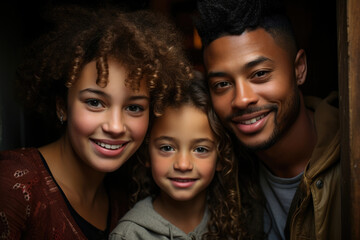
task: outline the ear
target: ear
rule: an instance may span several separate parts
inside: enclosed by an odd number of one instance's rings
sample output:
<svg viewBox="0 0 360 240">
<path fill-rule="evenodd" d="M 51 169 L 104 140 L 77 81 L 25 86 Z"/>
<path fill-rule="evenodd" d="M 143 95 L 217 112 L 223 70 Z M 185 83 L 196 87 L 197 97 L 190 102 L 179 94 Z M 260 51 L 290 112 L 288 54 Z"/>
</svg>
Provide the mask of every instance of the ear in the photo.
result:
<svg viewBox="0 0 360 240">
<path fill-rule="evenodd" d="M 64 101 L 64 100 L 59 97 L 56 100 L 56 113 L 58 118 L 62 120 L 60 121 L 65 121 L 67 120 L 67 116 L 66 107 Z"/>
<path fill-rule="evenodd" d="M 303 84 L 305 82 L 307 74 L 307 60 L 305 52 L 303 49 L 300 49 L 297 53 L 294 64 L 295 72 L 296 82 L 298 86 Z"/>
</svg>

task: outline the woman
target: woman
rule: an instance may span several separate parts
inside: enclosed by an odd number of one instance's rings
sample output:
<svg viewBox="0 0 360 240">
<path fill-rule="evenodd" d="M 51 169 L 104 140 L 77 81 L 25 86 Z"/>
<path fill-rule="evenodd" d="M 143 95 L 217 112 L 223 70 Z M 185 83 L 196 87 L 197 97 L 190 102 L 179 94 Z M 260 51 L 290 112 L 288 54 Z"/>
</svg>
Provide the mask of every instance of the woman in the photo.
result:
<svg viewBox="0 0 360 240">
<path fill-rule="evenodd" d="M 126 13 L 113 9 L 103 9 L 93 10 L 73 6 L 59 8 L 50 14 L 55 17 L 56 29 L 40 38 L 30 49 L 29 56 L 19 70 L 21 85 L 25 92 L 27 100 L 34 105 L 39 112 L 44 113 L 48 120 L 59 125 L 62 133 L 57 141 L 38 148 L 19 149 L 0 153 L 0 226 L 2 238 L 14 239 L 107 239 L 109 233 L 123 214 L 127 210 L 126 197 L 120 190 L 113 178 L 108 178 L 108 173 L 116 171 L 133 155 L 143 141 L 154 103 L 161 102 L 164 91 L 177 95 L 181 85 L 191 77 L 190 68 L 182 52 L 178 35 L 172 25 L 163 18 L 144 11 Z"/>
</svg>

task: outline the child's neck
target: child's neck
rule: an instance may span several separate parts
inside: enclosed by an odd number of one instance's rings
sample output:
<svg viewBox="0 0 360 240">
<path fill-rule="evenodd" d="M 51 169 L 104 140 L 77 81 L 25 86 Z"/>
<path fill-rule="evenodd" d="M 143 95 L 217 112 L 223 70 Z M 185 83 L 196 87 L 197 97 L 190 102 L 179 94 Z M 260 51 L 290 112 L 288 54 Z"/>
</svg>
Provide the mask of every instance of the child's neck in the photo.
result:
<svg viewBox="0 0 360 240">
<path fill-rule="evenodd" d="M 187 234 L 195 229 L 199 225 L 203 218 L 205 209 L 206 201 L 206 192 L 199 194 L 191 200 L 185 201 L 179 201 L 175 200 L 170 197 L 165 193 L 161 193 L 158 197 L 156 197 L 153 203 L 153 206 L 156 212 L 157 212 L 164 218 Z"/>
</svg>

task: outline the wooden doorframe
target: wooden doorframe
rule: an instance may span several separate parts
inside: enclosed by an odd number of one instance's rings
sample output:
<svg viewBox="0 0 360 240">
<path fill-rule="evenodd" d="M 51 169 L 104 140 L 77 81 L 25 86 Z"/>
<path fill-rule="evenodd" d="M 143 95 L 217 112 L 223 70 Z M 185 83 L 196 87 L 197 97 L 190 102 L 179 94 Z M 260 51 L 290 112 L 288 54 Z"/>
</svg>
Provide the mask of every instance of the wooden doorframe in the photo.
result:
<svg viewBox="0 0 360 240">
<path fill-rule="evenodd" d="M 356 0 L 337 0 L 337 23 L 338 55 L 340 110 L 341 148 L 341 159 L 342 179 L 341 183 L 342 191 L 342 239 L 360 239 L 360 124 L 360 107 L 359 103 L 360 91 L 360 34 L 359 30 L 360 26 L 360 1 Z"/>
</svg>

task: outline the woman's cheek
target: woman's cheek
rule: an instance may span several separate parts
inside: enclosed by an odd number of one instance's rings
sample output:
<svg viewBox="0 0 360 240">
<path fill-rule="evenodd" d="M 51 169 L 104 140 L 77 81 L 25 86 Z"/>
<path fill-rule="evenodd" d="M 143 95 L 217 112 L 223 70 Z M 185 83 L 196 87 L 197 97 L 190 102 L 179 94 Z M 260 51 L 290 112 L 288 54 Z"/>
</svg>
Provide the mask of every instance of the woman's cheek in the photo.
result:
<svg viewBox="0 0 360 240">
<path fill-rule="evenodd" d="M 134 139 L 142 141 L 144 138 L 146 134 L 148 128 L 149 122 L 149 118 L 148 114 L 145 115 L 129 122 L 129 127 L 131 128 L 132 132 L 132 136 Z"/>
</svg>

